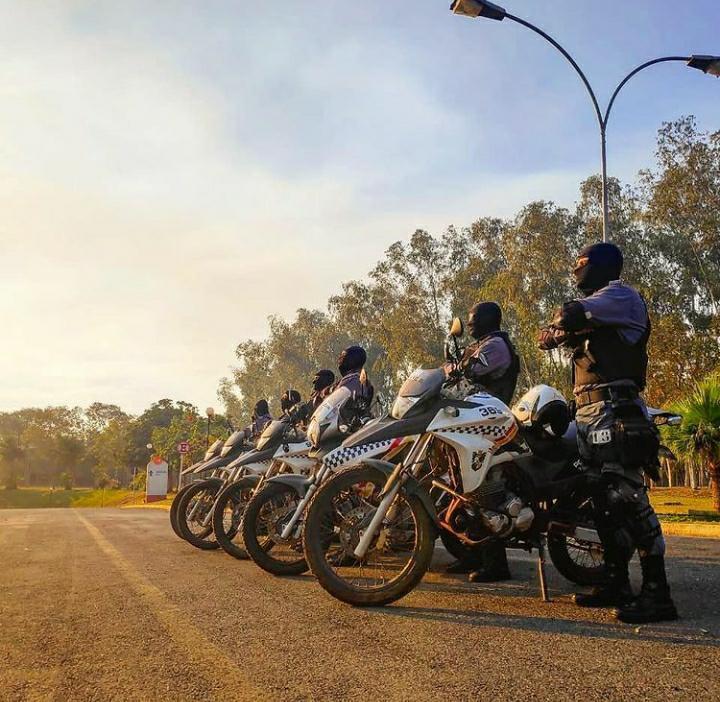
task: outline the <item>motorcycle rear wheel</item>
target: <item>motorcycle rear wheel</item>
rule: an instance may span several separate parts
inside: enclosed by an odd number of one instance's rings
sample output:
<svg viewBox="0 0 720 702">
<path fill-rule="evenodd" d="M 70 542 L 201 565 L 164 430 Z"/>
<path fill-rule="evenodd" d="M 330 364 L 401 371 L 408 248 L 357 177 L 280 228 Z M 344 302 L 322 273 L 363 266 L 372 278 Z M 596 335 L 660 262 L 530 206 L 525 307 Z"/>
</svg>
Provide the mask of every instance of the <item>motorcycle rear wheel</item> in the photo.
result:
<svg viewBox="0 0 720 702">
<path fill-rule="evenodd" d="M 323 588 L 339 600 L 355 606 L 383 606 L 403 597 L 416 587 L 429 568 L 437 535 L 433 521 L 418 497 L 400 491 L 391 509 L 395 515 L 383 527 L 361 562 L 352 553 L 360 534 L 360 530 L 379 503 L 380 493 L 387 479 L 386 474 L 372 467 L 362 465 L 356 468 L 349 468 L 335 475 L 320 488 L 310 504 L 306 518 L 304 537 L 305 555 L 313 573 Z"/>
<path fill-rule="evenodd" d="M 547 535 L 548 551 L 553 564 L 560 574 L 573 583 L 583 586 L 593 586 L 602 584 L 606 576 L 602 545 L 596 542 L 581 540 L 561 530 L 551 528 Z M 593 508 L 591 500 L 585 495 L 570 495 L 560 500 L 555 509 L 562 514 L 576 515 L 575 526 L 594 529 Z M 563 522 L 562 518 L 557 521 Z"/>
</svg>

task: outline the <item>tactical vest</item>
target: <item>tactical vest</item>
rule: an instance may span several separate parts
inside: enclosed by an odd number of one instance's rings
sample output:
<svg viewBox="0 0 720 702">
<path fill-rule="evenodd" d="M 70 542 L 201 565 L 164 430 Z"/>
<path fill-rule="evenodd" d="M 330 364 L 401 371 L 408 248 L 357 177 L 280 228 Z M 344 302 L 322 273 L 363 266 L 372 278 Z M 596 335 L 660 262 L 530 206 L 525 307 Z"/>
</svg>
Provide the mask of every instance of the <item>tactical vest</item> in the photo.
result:
<svg viewBox="0 0 720 702">
<path fill-rule="evenodd" d="M 573 384 L 576 392 L 590 385 L 600 385 L 625 380 L 632 381 L 640 391 L 645 390 L 648 361 L 647 346 L 651 330 L 650 322 L 648 317 L 646 330 L 641 338 L 634 344 L 628 344 L 620 334 L 618 329 L 613 327 L 600 327 L 587 334 L 580 337 L 580 343 L 573 352 Z"/>
<path fill-rule="evenodd" d="M 489 393 L 509 405 L 515 392 L 517 381 L 520 371 L 520 359 L 507 333 L 503 331 L 495 331 L 486 336 L 493 337 L 501 337 L 506 344 L 510 353 L 511 361 L 507 369 L 500 376 L 493 378 L 489 376 L 484 376 L 482 380 L 482 384 Z M 466 353 L 472 353 L 472 347 L 468 347 Z"/>
</svg>

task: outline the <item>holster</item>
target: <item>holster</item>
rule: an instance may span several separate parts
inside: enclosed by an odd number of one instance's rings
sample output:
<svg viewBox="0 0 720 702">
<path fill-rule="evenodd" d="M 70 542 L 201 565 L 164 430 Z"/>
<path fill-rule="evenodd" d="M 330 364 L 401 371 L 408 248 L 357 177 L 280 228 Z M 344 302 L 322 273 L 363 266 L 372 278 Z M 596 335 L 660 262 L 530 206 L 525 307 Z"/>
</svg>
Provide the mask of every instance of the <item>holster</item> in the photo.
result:
<svg viewBox="0 0 720 702">
<path fill-rule="evenodd" d="M 641 469 L 653 480 L 659 480 L 659 464 L 658 455 L 660 444 L 659 432 L 653 423 L 648 419 L 640 406 L 631 400 L 618 400 L 612 402 L 612 407 L 615 418 L 614 428 L 616 445 L 620 462 L 624 467 Z"/>
</svg>

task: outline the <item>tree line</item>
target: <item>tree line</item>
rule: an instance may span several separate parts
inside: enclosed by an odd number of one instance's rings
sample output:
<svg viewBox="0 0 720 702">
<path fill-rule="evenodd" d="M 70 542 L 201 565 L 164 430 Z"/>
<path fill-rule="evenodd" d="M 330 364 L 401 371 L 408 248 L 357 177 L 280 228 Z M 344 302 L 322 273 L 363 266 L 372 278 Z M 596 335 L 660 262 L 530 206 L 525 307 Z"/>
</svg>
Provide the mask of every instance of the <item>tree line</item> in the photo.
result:
<svg viewBox="0 0 720 702">
<path fill-rule="evenodd" d="M 584 244 L 601 239 L 601 185 L 598 175 L 581 182 L 577 201 L 571 208 L 544 201 L 530 202 L 511 218 L 482 217 L 464 227 L 451 226 L 437 234 L 418 229 L 407 241 L 395 241 L 364 279 L 346 281 L 323 309 L 299 309 L 291 320 L 270 316 L 267 338 L 242 340 L 236 348 L 237 366 L 220 382 L 218 393 L 229 416 L 238 426 L 248 422 L 256 399 L 266 398 L 277 413 L 281 394 L 290 386 L 308 395 L 312 376 L 318 368 L 334 368 L 339 351 L 355 342 L 368 349 L 367 369 L 382 404 L 387 408 L 404 378 L 417 366 L 436 366 L 441 362 L 448 321 L 454 316 L 465 317 L 470 306 L 480 300 L 496 300 L 504 310 L 504 322 L 523 360 L 518 392 L 544 381 L 570 395 L 569 363 L 561 353 L 545 354 L 536 348 L 536 333 L 562 302 L 576 295 L 570 273 L 576 253 Z M 700 132 L 693 117 L 684 117 L 659 128 L 654 164 L 639 173 L 632 184 L 610 180 L 612 240 L 622 247 L 625 258 L 624 279 L 639 289 L 648 304 L 653 327 L 647 399 L 654 406 L 666 406 L 683 398 L 697 382 L 719 368 L 720 333 L 720 132 Z M 177 463 L 174 447 L 181 439 L 192 442 L 195 461 L 205 448 L 206 419 L 189 403 L 161 400 L 134 418 L 116 406 L 97 403 L 86 409 L 61 407 L 23 410 L 0 414 L 0 462 L 31 481 L 59 481 L 61 473 L 73 482 L 128 481 L 136 467 L 144 466 L 150 454 L 146 444 L 152 443 L 154 451 Z M 708 474 L 692 463 L 675 467 L 674 482 L 702 484 Z M 223 418 L 215 419 L 212 435 L 224 436 L 228 432 Z"/>
<path fill-rule="evenodd" d="M 437 366 L 441 361 L 448 322 L 455 315 L 465 318 L 471 305 L 480 300 L 496 300 L 503 308 L 504 322 L 523 360 L 518 392 L 544 381 L 571 395 L 569 361 L 559 352 L 548 354 L 536 348 L 537 331 L 563 302 L 577 296 L 570 273 L 579 248 L 602 238 L 601 181 L 593 175 L 580 184 L 578 201 L 570 209 L 545 201 L 531 202 L 510 219 L 483 217 L 462 228 L 451 226 L 437 235 L 418 229 L 408 240 L 393 243 L 365 279 L 347 281 L 323 310 L 299 309 L 293 320 L 271 317 L 266 339 L 241 341 L 236 350 L 238 362 L 231 375 L 221 381 L 219 392 L 231 416 L 246 417 L 257 397 L 266 397 L 276 406 L 283 389 L 293 386 L 307 393 L 310 379 L 318 367 L 333 368 L 339 351 L 350 343 L 361 343 L 368 351 L 368 372 L 386 408 L 403 380 L 417 366 Z M 647 400 L 660 408 L 683 398 L 697 382 L 719 367 L 720 325 L 720 132 L 701 132 L 692 116 L 663 124 L 658 132 L 654 165 L 640 172 L 630 185 L 610 180 L 611 239 L 622 248 L 625 258 L 624 280 L 638 288 L 648 304 L 653 327 Z M 675 466 L 672 478 L 681 484 L 706 485 L 709 473 L 690 463 Z"/>
<path fill-rule="evenodd" d="M 0 476 L 6 487 L 39 485 L 64 487 L 81 486 L 124 486 L 132 484 L 133 478 L 137 487 L 144 486 L 145 466 L 153 454 L 163 456 L 175 471 L 179 466 L 178 442 L 189 441 L 192 452 L 186 457 L 191 463 L 201 459 L 208 441 L 226 437 L 228 433 L 225 416 L 215 415 L 210 423 L 191 403 L 161 399 L 137 416 L 132 416 L 116 405 L 97 402 L 87 408 L 73 407 L 26 408 L 13 412 L 0 413 Z"/>
</svg>

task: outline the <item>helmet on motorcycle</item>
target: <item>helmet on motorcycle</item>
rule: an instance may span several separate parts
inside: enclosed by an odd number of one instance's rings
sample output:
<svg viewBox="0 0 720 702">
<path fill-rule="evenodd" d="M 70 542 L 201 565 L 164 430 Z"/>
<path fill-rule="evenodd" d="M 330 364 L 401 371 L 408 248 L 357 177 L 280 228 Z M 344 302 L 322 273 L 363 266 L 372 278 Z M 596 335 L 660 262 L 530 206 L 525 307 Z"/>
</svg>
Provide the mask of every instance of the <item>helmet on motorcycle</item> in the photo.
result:
<svg viewBox="0 0 720 702">
<path fill-rule="evenodd" d="M 292 389 L 287 389 L 281 397 L 281 411 L 286 412 L 301 401 L 300 393 L 296 390 Z"/>
<path fill-rule="evenodd" d="M 542 433 L 550 437 L 560 437 L 567 431 L 570 421 L 570 415 L 568 405 L 561 393 L 547 385 L 539 385 L 533 387 L 522 396 L 512 409 L 513 414 L 521 425 L 536 433 Z"/>
</svg>

